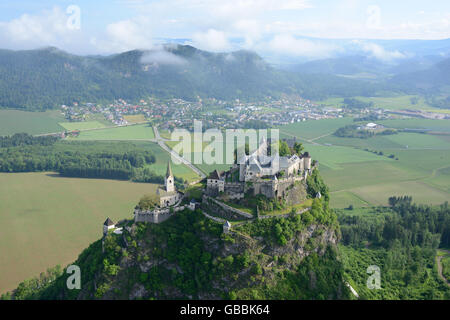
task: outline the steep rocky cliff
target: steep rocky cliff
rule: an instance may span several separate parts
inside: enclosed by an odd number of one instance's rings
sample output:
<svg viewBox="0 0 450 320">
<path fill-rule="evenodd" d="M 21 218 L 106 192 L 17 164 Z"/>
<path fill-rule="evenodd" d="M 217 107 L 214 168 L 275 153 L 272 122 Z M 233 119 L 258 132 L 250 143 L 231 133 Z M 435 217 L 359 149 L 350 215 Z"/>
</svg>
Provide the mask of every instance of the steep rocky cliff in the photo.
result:
<svg viewBox="0 0 450 320">
<path fill-rule="evenodd" d="M 110 233 L 105 238 L 94 243 L 82 253 L 74 264 L 80 267 L 82 275 L 82 290 L 68 290 L 65 283 L 68 275 L 64 274 L 34 298 L 71 299 L 341 299 L 348 298 L 348 291 L 342 281 L 342 266 L 338 259 L 335 246 L 339 239 L 339 230 L 334 216 L 320 200 L 315 200 L 312 210 L 305 215 L 251 221 L 231 227 L 231 232 L 223 232 L 222 225 L 207 218 L 199 211 L 183 211 L 160 225 L 126 222 L 123 234 Z"/>
</svg>

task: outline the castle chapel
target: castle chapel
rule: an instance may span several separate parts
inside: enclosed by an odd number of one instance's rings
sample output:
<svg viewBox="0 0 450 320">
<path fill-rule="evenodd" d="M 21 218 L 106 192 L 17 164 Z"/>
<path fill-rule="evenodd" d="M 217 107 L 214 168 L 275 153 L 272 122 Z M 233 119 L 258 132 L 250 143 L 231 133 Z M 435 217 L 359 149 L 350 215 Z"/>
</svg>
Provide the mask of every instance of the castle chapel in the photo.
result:
<svg viewBox="0 0 450 320">
<path fill-rule="evenodd" d="M 182 193 L 176 190 L 174 178 L 171 167 L 170 161 L 169 159 L 166 173 L 164 187 L 157 188 L 157 194 L 159 198 L 161 208 L 172 206 L 176 204 L 176 203 L 180 201 L 183 195 Z"/>
</svg>

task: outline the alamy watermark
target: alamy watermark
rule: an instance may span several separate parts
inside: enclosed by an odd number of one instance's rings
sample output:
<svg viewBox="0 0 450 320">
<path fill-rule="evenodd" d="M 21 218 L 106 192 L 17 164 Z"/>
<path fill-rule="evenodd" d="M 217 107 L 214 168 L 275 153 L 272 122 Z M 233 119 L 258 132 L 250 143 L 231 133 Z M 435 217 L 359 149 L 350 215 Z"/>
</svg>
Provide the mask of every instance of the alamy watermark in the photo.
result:
<svg viewBox="0 0 450 320">
<path fill-rule="evenodd" d="M 279 153 L 279 129 L 227 129 L 222 131 L 218 129 L 210 129 L 203 131 L 203 126 L 201 121 L 194 120 L 194 129 L 192 133 L 185 129 L 177 129 L 173 130 L 170 141 L 179 143 L 173 146 L 172 161 L 176 164 L 182 163 L 181 157 L 187 161 L 197 165 L 205 164 L 209 165 L 218 164 L 227 164 L 231 165 L 240 161 L 245 158 L 246 152 L 251 153 L 259 149 L 258 156 L 266 156 L 269 149 L 271 159 L 278 157 Z M 275 160 L 271 164 L 279 164 Z"/>
<path fill-rule="evenodd" d="M 81 9 L 79 6 L 75 5 L 71 5 L 67 7 L 66 12 L 69 15 L 66 23 L 66 27 L 70 30 L 80 30 L 81 28 Z"/>
<path fill-rule="evenodd" d="M 366 13 L 367 11 L 368 17 L 366 23 L 366 27 L 370 29 L 380 29 L 381 25 L 381 10 L 379 6 L 376 5 L 372 5 L 368 7 Z"/>
<path fill-rule="evenodd" d="M 372 290 L 375 289 L 381 289 L 381 272 L 380 267 L 379 267 L 375 265 L 372 265 L 367 268 L 366 273 L 370 274 L 366 282 L 367 288 Z"/>
<path fill-rule="evenodd" d="M 75 265 L 70 265 L 67 269 L 66 273 L 71 275 L 67 278 L 66 285 L 69 290 L 72 290 L 77 289 L 77 290 L 81 289 L 81 271 L 79 266 Z"/>
</svg>

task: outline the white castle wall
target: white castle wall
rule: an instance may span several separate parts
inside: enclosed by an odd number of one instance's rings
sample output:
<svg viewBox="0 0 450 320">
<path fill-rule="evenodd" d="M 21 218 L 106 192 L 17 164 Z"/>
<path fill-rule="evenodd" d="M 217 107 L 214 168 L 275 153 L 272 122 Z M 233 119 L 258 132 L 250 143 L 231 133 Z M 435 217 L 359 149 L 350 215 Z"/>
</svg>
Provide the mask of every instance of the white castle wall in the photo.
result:
<svg viewBox="0 0 450 320">
<path fill-rule="evenodd" d="M 161 223 L 165 221 L 171 217 L 176 213 L 185 209 L 188 208 L 192 210 L 190 206 L 177 206 L 177 207 L 162 209 L 144 211 L 144 210 L 135 209 L 134 214 L 134 218 L 135 222 L 157 223 L 155 224 Z"/>
</svg>

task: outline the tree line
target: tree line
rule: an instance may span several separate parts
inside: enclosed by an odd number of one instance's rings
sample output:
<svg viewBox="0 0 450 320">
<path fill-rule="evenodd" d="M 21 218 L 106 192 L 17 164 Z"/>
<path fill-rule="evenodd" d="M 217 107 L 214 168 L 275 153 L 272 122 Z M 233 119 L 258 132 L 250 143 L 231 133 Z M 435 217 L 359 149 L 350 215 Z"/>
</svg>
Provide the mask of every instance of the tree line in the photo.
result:
<svg viewBox="0 0 450 320">
<path fill-rule="evenodd" d="M 164 183 L 164 177 L 154 172 L 147 166 L 156 162 L 155 155 L 150 151 L 130 145 L 121 144 L 83 143 L 70 143 L 58 142 L 58 138 L 49 136 L 43 137 L 35 137 L 25 134 L 17 134 L 13 136 L 0 138 L 0 172 L 36 172 L 51 171 L 58 172 L 61 176 L 70 177 L 111 179 L 124 180 L 132 180 L 137 182 L 158 183 Z M 180 186 L 185 182 L 179 178 L 175 178 L 176 184 Z"/>
</svg>

